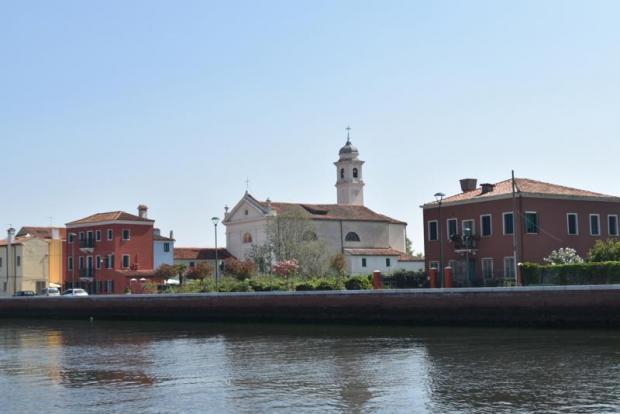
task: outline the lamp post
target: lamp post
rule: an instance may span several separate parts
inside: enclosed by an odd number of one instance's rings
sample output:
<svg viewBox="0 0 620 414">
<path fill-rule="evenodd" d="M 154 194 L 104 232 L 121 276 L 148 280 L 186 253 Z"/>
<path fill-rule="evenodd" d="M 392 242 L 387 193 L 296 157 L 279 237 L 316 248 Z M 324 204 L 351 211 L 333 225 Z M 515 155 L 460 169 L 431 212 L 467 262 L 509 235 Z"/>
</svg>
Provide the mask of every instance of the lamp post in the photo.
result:
<svg viewBox="0 0 620 414">
<path fill-rule="evenodd" d="M 72 274 L 72 296 L 76 295 L 75 294 L 75 269 L 76 265 L 75 258 L 75 246 L 77 234 L 75 233 L 69 233 L 68 237 L 70 238 L 72 245 L 72 270 L 71 268 Z"/>
<path fill-rule="evenodd" d="M 216 288 L 216 292 L 219 292 L 219 269 L 218 256 L 217 235 L 217 226 L 220 220 L 218 217 L 212 217 L 212 221 L 214 225 L 215 243 L 215 274 Z"/>
<path fill-rule="evenodd" d="M 434 196 L 438 203 L 438 235 L 440 243 L 440 252 L 439 275 L 440 281 L 438 286 L 443 287 L 444 283 L 443 271 L 444 251 L 444 246 L 442 228 L 442 223 L 441 210 L 443 197 L 445 197 L 445 193 L 438 192 L 434 194 Z"/>
</svg>

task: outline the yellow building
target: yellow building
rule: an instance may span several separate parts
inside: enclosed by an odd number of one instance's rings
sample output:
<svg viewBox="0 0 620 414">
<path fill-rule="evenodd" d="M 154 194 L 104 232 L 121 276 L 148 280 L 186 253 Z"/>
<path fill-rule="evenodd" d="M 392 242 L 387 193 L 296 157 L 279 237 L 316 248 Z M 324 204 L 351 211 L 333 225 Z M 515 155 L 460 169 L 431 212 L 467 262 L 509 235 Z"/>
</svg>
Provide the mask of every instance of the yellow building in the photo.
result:
<svg viewBox="0 0 620 414">
<path fill-rule="evenodd" d="M 65 229 L 33 227 L 24 227 L 15 235 L 14 229 L 10 229 L 8 238 L 0 241 L 0 296 L 12 296 L 16 291 L 25 290 L 31 290 L 39 294 L 43 289 L 52 285 L 62 285 L 63 263 L 63 244 L 61 236 Z"/>
</svg>

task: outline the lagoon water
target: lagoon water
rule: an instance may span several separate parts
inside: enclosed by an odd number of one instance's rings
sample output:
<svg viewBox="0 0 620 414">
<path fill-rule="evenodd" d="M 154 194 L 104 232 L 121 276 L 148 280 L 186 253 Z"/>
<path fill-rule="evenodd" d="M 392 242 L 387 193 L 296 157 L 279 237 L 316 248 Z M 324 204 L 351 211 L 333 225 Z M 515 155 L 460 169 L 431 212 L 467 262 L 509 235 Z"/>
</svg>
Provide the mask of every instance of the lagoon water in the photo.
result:
<svg viewBox="0 0 620 414">
<path fill-rule="evenodd" d="M 384 413 L 402 412 L 425 413 L 620 413 L 620 331 L 568 330 L 289 325 L 105 322 L 0 320 L 0 412 L 7 413 L 264 413 L 284 412 L 307 413 Z"/>
</svg>

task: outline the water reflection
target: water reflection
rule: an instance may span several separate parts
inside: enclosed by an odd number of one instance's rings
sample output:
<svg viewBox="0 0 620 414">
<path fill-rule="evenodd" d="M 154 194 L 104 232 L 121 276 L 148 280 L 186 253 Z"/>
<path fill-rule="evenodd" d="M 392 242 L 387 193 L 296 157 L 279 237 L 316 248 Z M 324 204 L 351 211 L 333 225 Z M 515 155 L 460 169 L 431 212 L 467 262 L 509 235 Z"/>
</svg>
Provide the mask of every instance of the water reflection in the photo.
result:
<svg viewBox="0 0 620 414">
<path fill-rule="evenodd" d="M 613 412 L 620 411 L 620 334 L 616 332 L 432 328 L 409 328 L 291 325 L 231 325 L 160 323 L 60 322 L 2 321 L 0 328 L 0 387 L 9 397 L 2 400 L 7 412 L 217 412 L 383 412 Z"/>
</svg>

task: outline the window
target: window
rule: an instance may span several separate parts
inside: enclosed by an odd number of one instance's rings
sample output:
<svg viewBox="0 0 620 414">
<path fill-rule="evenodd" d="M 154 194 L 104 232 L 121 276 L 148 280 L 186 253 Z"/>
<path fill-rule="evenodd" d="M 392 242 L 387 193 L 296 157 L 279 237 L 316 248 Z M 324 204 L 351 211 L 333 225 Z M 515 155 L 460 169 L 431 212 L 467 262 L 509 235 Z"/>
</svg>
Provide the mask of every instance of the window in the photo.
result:
<svg viewBox="0 0 620 414">
<path fill-rule="evenodd" d="M 438 222 L 435 220 L 433 220 L 428 222 L 428 240 L 431 241 L 437 241 L 438 239 Z"/>
<path fill-rule="evenodd" d="M 359 242 L 360 240 L 360 238 L 358 234 L 354 232 L 350 232 L 346 234 L 345 241 L 352 242 Z"/>
<path fill-rule="evenodd" d="M 531 234 L 537 234 L 539 231 L 537 212 L 525 212 L 525 229 L 526 233 Z"/>
<path fill-rule="evenodd" d="M 493 279 L 493 258 L 482 258 L 481 261 L 482 272 L 484 279 Z"/>
<path fill-rule="evenodd" d="M 68 257 L 67 266 L 68 270 L 71 271 L 73 270 L 73 257 L 71 256 Z"/>
<path fill-rule="evenodd" d="M 130 256 L 128 255 L 123 255 L 122 258 L 122 267 L 125 268 L 129 268 L 130 266 Z"/>
<path fill-rule="evenodd" d="M 504 277 L 507 279 L 513 279 L 515 278 L 514 257 L 510 256 L 511 257 L 505 257 L 504 260 Z"/>
<path fill-rule="evenodd" d="M 367 260 L 366 258 L 362 258 L 362 267 L 367 267 Z"/>
<path fill-rule="evenodd" d="M 568 235 L 578 235 L 578 215 L 575 213 L 568 213 L 567 216 L 567 231 Z"/>
<path fill-rule="evenodd" d="M 243 238 L 242 239 L 244 244 L 247 244 L 252 243 L 253 240 L 251 234 L 246 232 L 243 236 Z"/>
<path fill-rule="evenodd" d="M 69 233 L 68 238 L 68 243 L 73 243 L 74 237 L 74 233 Z"/>
<path fill-rule="evenodd" d="M 463 235 L 474 235 L 475 233 L 475 227 L 474 220 L 469 219 L 471 220 L 463 220 L 462 223 L 462 231 Z"/>
<path fill-rule="evenodd" d="M 506 235 L 512 235 L 514 232 L 514 226 L 513 213 L 509 212 L 507 213 L 503 213 L 503 234 Z"/>
<path fill-rule="evenodd" d="M 6 292 L 7 290 L 7 282 L 4 282 L 3 287 L 3 291 Z"/>
<path fill-rule="evenodd" d="M 166 242 L 165 244 L 164 242 L 163 248 L 164 252 L 170 252 L 170 243 Z"/>
<path fill-rule="evenodd" d="M 115 261 L 114 254 L 109 254 L 111 255 L 106 256 L 104 264 L 107 269 L 114 269 L 115 265 Z"/>
<path fill-rule="evenodd" d="M 21 266 L 21 256 L 17 256 L 16 259 L 16 266 L 19 266 L 17 267 Z"/>
<path fill-rule="evenodd" d="M 244 213 L 246 217 L 247 216 L 249 215 L 249 211 L 246 209 Z"/>
<path fill-rule="evenodd" d="M 344 168 L 341 168 L 340 173 L 340 178 L 343 179 L 344 179 L 345 172 Z"/>
<path fill-rule="evenodd" d="M 357 168 L 353 168 L 353 178 L 358 178 L 358 170 Z"/>
<path fill-rule="evenodd" d="M 0 256 L 0 267 L 2 267 L 2 259 Z"/>
<path fill-rule="evenodd" d="M 130 230 L 128 229 L 123 229 L 122 232 L 122 239 L 125 240 L 130 240 Z"/>
<path fill-rule="evenodd" d="M 84 267 L 84 258 L 85 257 L 81 256 L 79 258 L 79 268 L 81 271 Z"/>
<path fill-rule="evenodd" d="M 618 216 L 616 215 L 608 215 L 608 235 L 611 236 L 618 236 Z"/>
<path fill-rule="evenodd" d="M 95 235 L 95 240 L 97 241 L 101 241 L 101 232 L 100 230 L 96 230 Z"/>
<path fill-rule="evenodd" d="M 87 234 L 87 240 L 93 240 L 93 231 L 88 231 Z"/>
<path fill-rule="evenodd" d="M 195 262 L 191 261 L 189 263 L 189 267 L 191 268 L 195 267 Z"/>
<path fill-rule="evenodd" d="M 108 229 L 107 232 L 107 238 L 109 241 L 113 240 L 113 231 L 112 229 Z"/>
<path fill-rule="evenodd" d="M 439 267 L 439 262 L 435 261 L 431 261 L 429 264 L 430 268 L 433 269 L 438 269 Z"/>
<path fill-rule="evenodd" d="M 488 237 L 492 235 L 492 216 L 489 214 L 485 215 L 481 215 L 481 235 L 484 237 Z"/>
<path fill-rule="evenodd" d="M 590 214 L 590 235 L 595 236 L 599 236 L 600 234 L 600 218 L 599 214 Z"/>
<path fill-rule="evenodd" d="M 447 235 L 449 239 L 452 239 L 452 237 L 457 235 L 458 233 L 458 223 L 456 218 L 452 218 L 447 220 Z"/>
<path fill-rule="evenodd" d="M 84 240 L 84 236 L 85 236 L 84 232 L 80 232 L 79 235 L 79 240 Z"/>
<path fill-rule="evenodd" d="M 386 267 L 390 267 L 391 265 L 391 258 L 386 258 Z"/>
<path fill-rule="evenodd" d="M 96 265 L 96 269 L 101 269 L 102 259 L 101 261 L 101 256 L 97 255 L 99 256 L 96 256 L 95 265 Z"/>
</svg>

